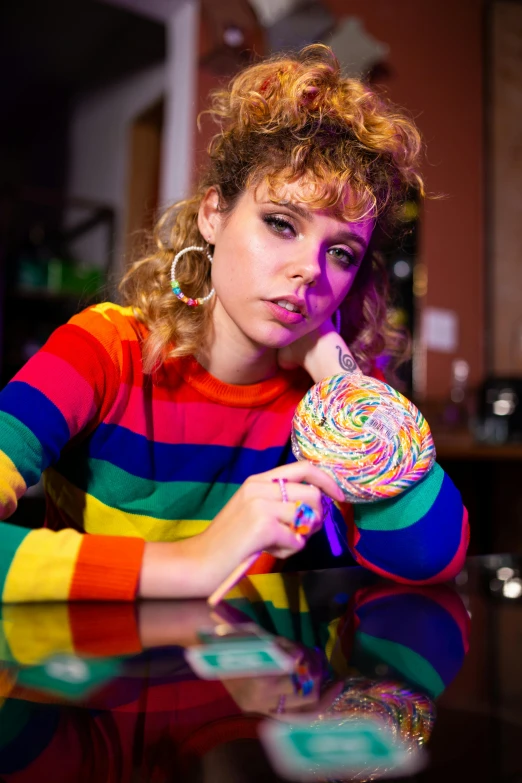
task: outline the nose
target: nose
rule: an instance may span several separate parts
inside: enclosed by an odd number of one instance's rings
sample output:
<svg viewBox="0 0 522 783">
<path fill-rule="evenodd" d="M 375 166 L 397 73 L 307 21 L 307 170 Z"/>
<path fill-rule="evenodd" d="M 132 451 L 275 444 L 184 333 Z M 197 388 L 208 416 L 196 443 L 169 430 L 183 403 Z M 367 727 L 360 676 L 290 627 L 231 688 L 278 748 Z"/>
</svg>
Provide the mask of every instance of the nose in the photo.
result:
<svg viewBox="0 0 522 783">
<path fill-rule="evenodd" d="M 320 260 L 320 251 L 317 249 L 304 249 L 292 258 L 287 267 L 287 274 L 290 279 L 297 280 L 301 280 L 306 286 L 311 287 L 317 284 L 322 272 Z"/>
</svg>

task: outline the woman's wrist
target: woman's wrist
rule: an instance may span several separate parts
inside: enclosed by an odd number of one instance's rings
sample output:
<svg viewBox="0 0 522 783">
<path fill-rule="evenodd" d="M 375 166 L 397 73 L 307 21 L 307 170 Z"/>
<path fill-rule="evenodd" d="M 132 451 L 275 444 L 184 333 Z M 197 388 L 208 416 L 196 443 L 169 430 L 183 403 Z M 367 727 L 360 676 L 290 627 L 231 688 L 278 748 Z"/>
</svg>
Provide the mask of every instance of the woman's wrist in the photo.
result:
<svg viewBox="0 0 522 783">
<path fill-rule="evenodd" d="M 340 373 L 354 373 L 359 371 L 356 363 L 346 342 L 333 328 L 320 335 L 312 349 L 308 351 L 304 359 L 303 367 L 316 383 L 326 377 Z"/>
<path fill-rule="evenodd" d="M 147 599 L 156 598 L 186 598 L 205 597 L 209 594 L 207 583 L 207 563 L 206 548 L 200 534 L 192 538 L 177 542 L 146 542 L 142 564 L 138 589 L 138 597 Z"/>
</svg>

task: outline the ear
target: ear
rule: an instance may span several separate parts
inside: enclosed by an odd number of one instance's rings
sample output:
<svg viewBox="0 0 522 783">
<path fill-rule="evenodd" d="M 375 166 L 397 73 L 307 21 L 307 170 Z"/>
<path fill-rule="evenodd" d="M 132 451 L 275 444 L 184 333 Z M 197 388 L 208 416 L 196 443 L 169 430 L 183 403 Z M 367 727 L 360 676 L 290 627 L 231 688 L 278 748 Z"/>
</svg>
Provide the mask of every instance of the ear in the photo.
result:
<svg viewBox="0 0 522 783">
<path fill-rule="evenodd" d="M 216 236 L 219 230 L 222 216 L 219 207 L 220 200 L 218 191 L 215 187 L 211 187 L 206 192 L 201 201 L 198 213 L 198 226 L 200 233 L 206 242 L 210 245 L 216 244 Z"/>
</svg>

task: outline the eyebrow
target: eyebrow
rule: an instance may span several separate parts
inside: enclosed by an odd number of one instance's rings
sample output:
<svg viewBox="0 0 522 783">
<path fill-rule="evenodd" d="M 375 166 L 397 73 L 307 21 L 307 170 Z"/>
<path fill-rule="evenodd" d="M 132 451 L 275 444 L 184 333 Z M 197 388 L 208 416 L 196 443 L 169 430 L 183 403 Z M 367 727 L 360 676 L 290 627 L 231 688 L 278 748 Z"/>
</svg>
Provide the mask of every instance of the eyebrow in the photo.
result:
<svg viewBox="0 0 522 783">
<path fill-rule="evenodd" d="M 287 208 L 308 222 L 313 222 L 313 213 L 300 205 L 293 202 L 283 200 L 278 202 L 266 202 Z M 357 234 L 346 229 L 340 229 L 336 234 L 336 241 L 345 242 L 355 241 L 359 244 L 362 250 L 366 250 L 368 245 L 362 237 Z"/>
</svg>

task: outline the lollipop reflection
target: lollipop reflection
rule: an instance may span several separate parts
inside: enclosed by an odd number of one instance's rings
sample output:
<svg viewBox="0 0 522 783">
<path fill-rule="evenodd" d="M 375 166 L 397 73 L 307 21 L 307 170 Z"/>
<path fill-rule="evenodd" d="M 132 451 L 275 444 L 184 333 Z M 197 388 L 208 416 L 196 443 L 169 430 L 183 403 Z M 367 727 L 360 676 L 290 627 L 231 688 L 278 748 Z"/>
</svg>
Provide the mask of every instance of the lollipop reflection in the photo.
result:
<svg viewBox="0 0 522 783">
<path fill-rule="evenodd" d="M 436 714 L 434 702 L 424 694 L 417 692 L 400 681 L 390 680 L 371 680 L 361 677 L 352 677 L 345 681 L 343 691 L 310 728 L 314 730 L 328 726 L 337 731 L 350 728 L 355 735 L 372 730 L 380 741 L 385 743 L 390 752 L 385 761 L 376 762 L 371 752 L 360 753 L 354 758 L 350 752 L 338 754 L 332 762 L 339 776 L 323 778 L 321 774 L 321 760 L 315 767 L 311 766 L 305 779 L 342 780 L 374 780 L 392 773 L 404 775 L 412 774 L 425 767 L 426 759 L 423 750 L 431 735 Z"/>
</svg>

